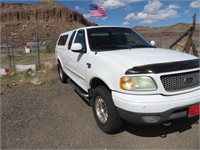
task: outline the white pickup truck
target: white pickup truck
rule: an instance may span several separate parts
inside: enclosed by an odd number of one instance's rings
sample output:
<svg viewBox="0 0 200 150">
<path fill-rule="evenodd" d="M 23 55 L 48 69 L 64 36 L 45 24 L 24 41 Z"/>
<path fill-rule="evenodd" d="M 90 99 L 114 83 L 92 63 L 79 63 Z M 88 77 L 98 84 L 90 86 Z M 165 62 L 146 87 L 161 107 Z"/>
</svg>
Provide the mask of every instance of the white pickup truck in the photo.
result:
<svg viewBox="0 0 200 150">
<path fill-rule="evenodd" d="M 200 63 L 199 58 L 185 53 L 166 49 L 156 48 L 153 43 L 148 41 L 135 31 L 129 28 L 124 27 L 102 26 L 96 26 L 94 27 L 86 27 L 63 33 L 60 36 L 57 43 L 55 52 L 60 80 L 64 83 L 70 82 L 74 84 L 76 91 L 89 100 L 93 110 L 94 117 L 100 129 L 107 133 L 110 133 L 122 127 L 124 120 L 135 123 L 144 124 L 158 124 L 180 118 L 188 118 L 199 117 L 200 89 Z"/>
</svg>

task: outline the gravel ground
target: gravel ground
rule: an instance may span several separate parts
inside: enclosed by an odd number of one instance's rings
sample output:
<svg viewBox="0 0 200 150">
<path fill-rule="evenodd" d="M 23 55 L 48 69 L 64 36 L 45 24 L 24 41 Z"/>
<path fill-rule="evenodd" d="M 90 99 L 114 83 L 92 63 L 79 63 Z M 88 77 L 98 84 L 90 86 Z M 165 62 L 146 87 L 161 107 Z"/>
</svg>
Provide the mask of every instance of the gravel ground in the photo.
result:
<svg viewBox="0 0 200 150">
<path fill-rule="evenodd" d="M 70 85 L 64 85 L 58 81 L 50 86 L 49 85 L 45 85 L 37 87 L 31 87 L 25 88 L 16 86 L 8 94 L 1 96 L 1 148 L 4 149 L 98 149 L 174 149 L 199 149 L 199 124 L 192 120 L 191 121 L 183 120 L 176 121 L 172 126 L 168 127 L 162 125 L 152 126 L 140 126 L 126 123 L 124 128 L 118 133 L 110 135 L 103 133 L 97 126 L 94 120 L 91 107 L 90 107 L 75 93 Z"/>
</svg>

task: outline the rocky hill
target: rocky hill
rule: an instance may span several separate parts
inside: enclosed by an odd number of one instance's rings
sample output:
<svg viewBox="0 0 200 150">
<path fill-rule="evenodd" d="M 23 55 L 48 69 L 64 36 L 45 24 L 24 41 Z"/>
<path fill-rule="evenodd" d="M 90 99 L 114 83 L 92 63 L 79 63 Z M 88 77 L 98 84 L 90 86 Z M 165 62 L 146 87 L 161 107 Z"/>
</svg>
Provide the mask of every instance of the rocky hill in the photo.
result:
<svg viewBox="0 0 200 150">
<path fill-rule="evenodd" d="M 182 34 L 188 30 L 192 25 L 193 24 L 180 23 L 170 26 L 154 27 L 137 26 L 136 26 L 132 28 L 136 30 L 145 36 L 148 37 L 157 37 L 161 35 L 164 36 L 178 36 Z M 196 24 L 196 29 L 194 33 L 194 34 L 196 37 L 200 35 L 199 34 L 200 24 Z"/>
<path fill-rule="evenodd" d="M 27 40 L 31 40 L 33 36 L 33 34 L 35 30 L 39 30 L 39 35 L 42 40 L 50 40 L 55 41 L 60 33 L 61 33 L 65 31 L 84 26 L 86 26 L 97 25 L 95 24 L 90 22 L 85 19 L 82 14 L 65 7 L 57 2 L 56 0 L 40 0 L 42 1 L 35 4 L 8 3 L 0 3 L 1 15 L 0 13 L 1 29 L 1 37 L 4 37 L 4 32 L 5 26 L 7 31 L 18 38 L 27 38 Z"/>
<path fill-rule="evenodd" d="M 193 24 L 179 23 L 171 26 L 153 27 L 136 26 L 132 28 L 139 32 L 145 37 L 149 40 L 153 40 L 156 42 L 156 46 L 165 48 L 169 48 L 169 46 L 188 30 L 192 25 Z M 198 50 L 200 53 L 200 45 L 199 41 L 200 33 L 200 25 L 198 22 L 196 25 L 196 29 L 193 36 L 193 39 Z M 184 44 L 186 42 L 187 38 L 186 36 L 180 43 Z M 177 45 L 173 48 L 176 49 Z"/>
</svg>

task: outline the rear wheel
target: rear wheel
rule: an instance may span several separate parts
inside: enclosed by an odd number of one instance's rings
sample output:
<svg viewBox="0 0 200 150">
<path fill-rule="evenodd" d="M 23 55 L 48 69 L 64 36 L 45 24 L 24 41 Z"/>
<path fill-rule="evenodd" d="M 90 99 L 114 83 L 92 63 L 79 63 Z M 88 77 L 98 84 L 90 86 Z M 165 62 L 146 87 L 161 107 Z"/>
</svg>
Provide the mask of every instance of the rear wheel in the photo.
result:
<svg viewBox="0 0 200 150">
<path fill-rule="evenodd" d="M 95 88 L 94 93 L 92 99 L 92 105 L 94 117 L 97 123 L 97 124 L 101 130 L 107 133 L 111 133 L 115 131 L 120 129 L 123 125 L 123 124 L 118 114 L 113 102 L 112 97 L 109 90 L 103 86 L 98 86 L 100 87 Z"/>
<path fill-rule="evenodd" d="M 60 63 L 58 65 L 58 69 L 59 77 L 62 83 L 67 83 L 68 76 L 65 74 Z"/>
</svg>

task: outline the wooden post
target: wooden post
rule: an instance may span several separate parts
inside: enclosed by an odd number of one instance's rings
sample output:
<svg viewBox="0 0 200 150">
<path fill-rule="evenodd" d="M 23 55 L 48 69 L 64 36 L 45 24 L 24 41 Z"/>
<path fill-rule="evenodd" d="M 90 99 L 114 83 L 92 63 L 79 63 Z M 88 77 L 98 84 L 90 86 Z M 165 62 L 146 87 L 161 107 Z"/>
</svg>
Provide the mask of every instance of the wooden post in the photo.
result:
<svg viewBox="0 0 200 150">
<path fill-rule="evenodd" d="M 194 14 L 193 19 L 193 23 L 192 27 L 191 27 L 180 37 L 174 42 L 170 45 L 170 49 L 174 46 L 185 37 L 188 36 L 186 43 L 185 43 L 182 51 L 188 53 L 192 53 L 196 56 L 198 56 L 198 51 L 197 53 L 196 47 L 193 40 L 192 41 L 192 37 L 194 33 L 196 26 L 196 14 Z"/>
<path fill-rule="evenodd" d="M 196 20 L 196 14 L 194 14 L 193 19 L 193 25 L 190 29 L 190 33 L 189 34 L 188 39 L 183 50 L 184 51 L 187 53 L 190 53 L 190 49 L 192 46 L 192 37 L 195 30 Z"/>
</svg>

